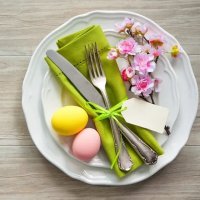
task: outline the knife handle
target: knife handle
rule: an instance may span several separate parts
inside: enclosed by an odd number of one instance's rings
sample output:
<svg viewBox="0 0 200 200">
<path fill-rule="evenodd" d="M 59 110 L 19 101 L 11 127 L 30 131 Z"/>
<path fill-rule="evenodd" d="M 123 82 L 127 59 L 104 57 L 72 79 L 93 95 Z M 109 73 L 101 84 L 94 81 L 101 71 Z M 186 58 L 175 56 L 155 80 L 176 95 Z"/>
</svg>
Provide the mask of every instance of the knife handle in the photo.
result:
<svg viewBox="0 0 200 200">
<path fill-rule="evenodd" d="M 130 144 L 136 151 L 140 157 L 141 157 L 145 164 L 150 165 L 152 165 L 156 163 L 158 158 L 158 156 L 156 152 L 152 149 L 143 141 L 134 133 L 128 128 L 119 122 L 117 122 L 119 127 L 121 130 L 121 132 L 128 141 Z"/>
</svg>

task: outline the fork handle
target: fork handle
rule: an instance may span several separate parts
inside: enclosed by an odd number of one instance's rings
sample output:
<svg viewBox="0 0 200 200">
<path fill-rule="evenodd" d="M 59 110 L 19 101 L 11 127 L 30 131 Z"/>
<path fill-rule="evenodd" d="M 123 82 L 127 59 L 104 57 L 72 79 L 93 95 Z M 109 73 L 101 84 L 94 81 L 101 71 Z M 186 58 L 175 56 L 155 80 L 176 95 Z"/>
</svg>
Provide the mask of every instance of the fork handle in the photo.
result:
<svg viewBox="0 0 200 200">
<path fill-rule="evenodd" d="M 135 150 L 140 157 L 144 162 L 144 163 L 148 165 L 152 165 L 156 163 L 158 158 L 158 156 L 156 152 L 144 142 L 134 133 L 128 128 L 119 122 L 117 124 L 119 127 L 122 133 L 129 143 Z M 106 92 L 107 91 L 103 92 L 102 93 L 103 99 L 105 100 L 105 104 L 110 106 L 109 100 L 108 100 Z M 112 117 L 111 120 L 113 120 Z M 120 140 L 119 143 L 120 145 Z"/>
<path fill-rule="evenodd" d="M 119 128 L 114 119 L 110 118 L 110 123 L 113 135 L 114 142 L 116 154 L 120 149 L 118 160 L 118 165 L 121 170 L 125 171 L 129 171 L 131 168 L 133 164 L 131 159 L 128 153 L 127 149 L 120 133 L 120 132 Z M 107 108 L 109 108 L 110 107 L 110 103 L 108 99 L 105 91 L 101 91 L 103 98 L 105 102 Z"/>
<path fill-rule="evenodd" d="M 120 148 L 120 150 L 118 160 L 118 164 L 120 169 L 124 171 L 129 171 L 131 168 L 133 164 L 133 163 L 128 153 L 127 149 L 120 133 L 120 131 L 115 121 L 111 118 L 110 121 L 111 128 L 113 132 L 113 136 L 115 145 L 115 151 L 118 152 Z"/>
<path fill-rule="evenodd" d="M 120 126 L 121 132 L 128 141 L 130 144 L 136 151 L 140 157 L 141 157 L 145 164 L 150 165 L 152 165 L 156 163 L 158 158 L 158 156 L 156 152 L 152 149 L 144 142 L 134 133 L 128 128 L 119 122 L 118 123 L 119 128 Z"/>
</svg>

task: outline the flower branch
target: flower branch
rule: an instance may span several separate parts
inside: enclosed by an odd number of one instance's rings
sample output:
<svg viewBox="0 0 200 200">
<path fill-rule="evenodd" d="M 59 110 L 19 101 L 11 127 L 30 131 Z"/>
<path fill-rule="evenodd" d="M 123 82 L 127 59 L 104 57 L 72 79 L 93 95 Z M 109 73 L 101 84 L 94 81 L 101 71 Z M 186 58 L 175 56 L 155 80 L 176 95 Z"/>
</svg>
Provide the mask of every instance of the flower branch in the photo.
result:
<svg viewBox="0 0 200 200">
<path fill-rule="evenodd" d="M 158 77 L 154 77 L 152 73 L 156 70 L 157 64 L 160 56 L 167 52 L 165 49 L 165 38 L 161 35 L 156 34 L 148 31 L 148 27 L 144 24 L 137 22 L 130 18 L 125 18 L 123 22 L 115 25 L 120 34 L 126 35 L 125 39 L 120 40 L 117 45 L 110 50 L 107 57 L 108 59 L 113 60 L 120 58 L 127 60 L 127 65 L 122 69 L 121 73 L 123 80 L 129 82 L 130 84 L 129 90 L 133 92 L 137 96 L 142 99 L 148 102 L 155 104 L 154 97 L 154 93 L 159 93 L 160 89 L 160 85 L 162 81 Z M 174 44 L 170 51 L 172 57 L 177 57 L 180 52 L 178 46 Z M 170 134 L 170 128 L 166 125 L 165 129 L 168 135 Z"/>
</svg>

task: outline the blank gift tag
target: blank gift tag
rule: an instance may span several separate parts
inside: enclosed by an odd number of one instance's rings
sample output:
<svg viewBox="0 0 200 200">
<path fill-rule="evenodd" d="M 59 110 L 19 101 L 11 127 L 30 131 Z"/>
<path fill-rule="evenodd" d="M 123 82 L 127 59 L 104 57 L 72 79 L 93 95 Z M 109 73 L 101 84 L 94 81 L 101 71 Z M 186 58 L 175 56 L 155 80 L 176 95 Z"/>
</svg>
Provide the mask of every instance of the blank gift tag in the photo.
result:
<svg viewBox="0 0 200 200">
<path fill-rule="evenodd" d="M 135 98 L 130 98 L 132 99 L 127 100 L 123 103 L 122 107 L 126 107 L 127 109 L 121 112 L 122 115 L 127 123 L 133 124 L 138 126 L 146 128 L 159 133 L 163 133 L 164 131 L 164 127 L 166 124 L 167 119 L 168 115 L 169 112 L 167 108 L 152 104 Z"/>
</svg>

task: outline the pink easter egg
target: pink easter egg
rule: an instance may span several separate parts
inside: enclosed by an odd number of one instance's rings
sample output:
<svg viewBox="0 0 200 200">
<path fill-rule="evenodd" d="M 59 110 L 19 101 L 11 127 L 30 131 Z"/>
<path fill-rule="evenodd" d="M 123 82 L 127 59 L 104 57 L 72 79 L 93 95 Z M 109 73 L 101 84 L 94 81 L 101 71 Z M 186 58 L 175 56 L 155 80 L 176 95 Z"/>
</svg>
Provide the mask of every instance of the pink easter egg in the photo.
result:
<svg viewBox="0 0 200 200">
<path fill-rule="evenodd" d="M 89 128 L 83 129 L 80 133 L 76 135 L 72 144 L 72 151 L 73 155 L 79 159 L 84 161 L 88 161 L 92 159 L 99 151 L 101 143 L 100 137 L 98 133 L 95 129 Z"/>
</svg>

